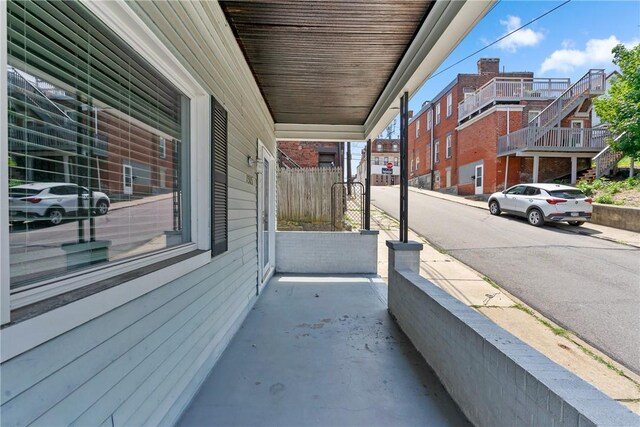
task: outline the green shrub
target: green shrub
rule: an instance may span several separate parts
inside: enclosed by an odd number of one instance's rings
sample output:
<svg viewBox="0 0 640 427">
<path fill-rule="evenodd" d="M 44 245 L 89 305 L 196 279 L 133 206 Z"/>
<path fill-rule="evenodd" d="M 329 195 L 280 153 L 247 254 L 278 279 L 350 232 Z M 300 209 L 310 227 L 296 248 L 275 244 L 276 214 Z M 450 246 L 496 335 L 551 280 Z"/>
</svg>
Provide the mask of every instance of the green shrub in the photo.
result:
<svg viewBox="0 0 640 427">
<path fill-rule="evenodd" d="M 614 204 L 613 196 L 612 195 L 607 193 L 603 193 L 595 197 L 594 202 L 602 204 Z"/>
</svg>

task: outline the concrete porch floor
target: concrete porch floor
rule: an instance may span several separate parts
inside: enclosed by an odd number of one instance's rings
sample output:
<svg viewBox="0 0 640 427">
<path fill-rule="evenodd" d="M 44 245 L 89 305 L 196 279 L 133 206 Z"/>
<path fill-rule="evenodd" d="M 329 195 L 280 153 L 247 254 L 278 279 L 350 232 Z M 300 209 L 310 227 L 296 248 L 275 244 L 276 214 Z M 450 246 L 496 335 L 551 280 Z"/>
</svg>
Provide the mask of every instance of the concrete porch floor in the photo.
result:
<svg viewBox="0 0 640 427">
<path fill-rule="evenodd" d="M 307 426 L 461 426 L 469 423 L 441 384 L 386 311 L 386 285 L 378 276 L 303 276 L 283 275 L 272 279 L 242 326 L 178 422 L 179 426 Z"/>
</svg>

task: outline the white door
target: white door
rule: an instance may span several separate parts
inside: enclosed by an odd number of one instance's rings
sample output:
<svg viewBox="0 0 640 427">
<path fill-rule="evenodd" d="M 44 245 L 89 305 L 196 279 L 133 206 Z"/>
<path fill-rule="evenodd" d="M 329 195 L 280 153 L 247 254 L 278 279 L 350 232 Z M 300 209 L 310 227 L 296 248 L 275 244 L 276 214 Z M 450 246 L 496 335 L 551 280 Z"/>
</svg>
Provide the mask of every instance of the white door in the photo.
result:
<svg viewBox="0 0 640 427">
<path fill-rule="evenodd" d="M 132 167 L 129 165 L 123 165 L 123 193 L 126 195 L 131 195 L 133 192 L 133 176 Z"/>
<path fill-rule="evenodd" d="M 475 185 L 475 195 L 479 195 L 483 194 L 483 165 L 476 165 L 475 168 L 475 179 L 474 177 Z"/>
<path fill-rule="evenodd" d="M 258 170 L 258 237 L 259 259 L 259 276 L 262 287 L 267 282 L 274 270 L 275 264 L 275 229 L 276 225 L 275 210 L 275 175 L 276 169 L 273 156 L 268 152 L 261 142 L 259 145 L 260 159 Z"/>
<path fill-rule="evenodd" d="M 571 147 L 582 147 L 582 139 L 583 131 L 582 133 L 583 124 L 583 120 L 572 120 L 571 123 L 572 132 L 571 135 Z"/>
</svg>

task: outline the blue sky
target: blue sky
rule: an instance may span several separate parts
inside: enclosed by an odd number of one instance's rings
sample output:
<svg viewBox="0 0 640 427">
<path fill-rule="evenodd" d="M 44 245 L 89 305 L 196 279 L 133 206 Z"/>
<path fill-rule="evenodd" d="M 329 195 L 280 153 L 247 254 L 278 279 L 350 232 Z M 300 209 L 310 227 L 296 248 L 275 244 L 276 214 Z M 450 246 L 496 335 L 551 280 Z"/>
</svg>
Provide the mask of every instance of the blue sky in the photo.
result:
<svg viewBox="0 0 640 427">
<path fill-rule="evenodd" d="M 611 61 L 610 49 L 618 42 L 637 44 L 640 40 L 640 1 L 595 1 L 573 0 L 567 4 L 499 43 L 484 50 L 440 75 L 428 80 L 410 101 L 410 109 L 417 111 L 425 100 L 430 100 L 459 73 L 475 73 L 477 59 L 484 57 L 498 57 L 505 71 L 533 71 L 537 77 L 568 77 L 575 81 L 591 68 L 603 68 L 610 72 L 615 68 Z M 512 30 L 561 4 L 564 1 L 501 0 L 468 35 L 441 66 L 441 70 L 490 43 Z"/>
<path fill-rule="evenodd" d="M 608 73 L 616 68 L 611 61 L 611 48 L 619 42 L 632 45 L 640 42 L 640 1 L 573 0 L 499 43 L 488 48 L 446 71 L 428 80 L 409 102 L 410 109 L 417 113 L 424 101 L 432 99 L 460 73 L 475 73 L 477 59 L 484 57 L 500 57 L 500 67 L 507 71 L 533 71 L 536 77 L 569 77 L 573 83 L 591 68 L 604 68 Z M 501 0 L 466 37 L 444 62 L 434 75 L 477 50 L 486 46 L 512 30 L 563 3 L 557 1 Z M 359 161 L 361 144 L 352 144 L 359 148 L 353 148 L 353 163 Z"/>
</svg>

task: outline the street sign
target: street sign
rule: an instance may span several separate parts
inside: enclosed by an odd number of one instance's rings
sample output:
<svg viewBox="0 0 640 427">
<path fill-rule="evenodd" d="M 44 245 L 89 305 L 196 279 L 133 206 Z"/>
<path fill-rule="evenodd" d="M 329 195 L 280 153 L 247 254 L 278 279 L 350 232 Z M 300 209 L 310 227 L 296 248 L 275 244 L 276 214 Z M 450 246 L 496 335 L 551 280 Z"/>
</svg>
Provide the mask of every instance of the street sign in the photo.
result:
<svg viewBox="0 0 640 427">
<path fill-rule="evenodd" d="M 389 169 L 393 169 L 393 164 L 392 162 L 388 162 L 386 165 L 386 168 Z"/>
<path fill-rule="evenodd" d="M 393 168 L 381 168 L 381 173 L 383 174 L 387 174 L 392 175 L 393 173 Z"/>
</svg>

